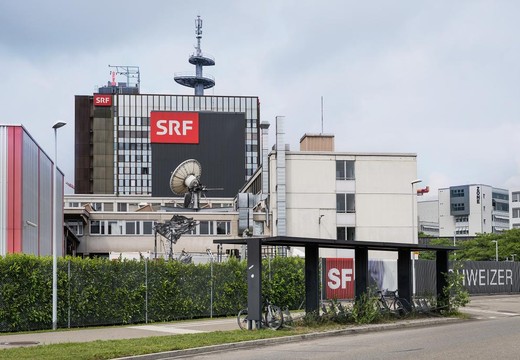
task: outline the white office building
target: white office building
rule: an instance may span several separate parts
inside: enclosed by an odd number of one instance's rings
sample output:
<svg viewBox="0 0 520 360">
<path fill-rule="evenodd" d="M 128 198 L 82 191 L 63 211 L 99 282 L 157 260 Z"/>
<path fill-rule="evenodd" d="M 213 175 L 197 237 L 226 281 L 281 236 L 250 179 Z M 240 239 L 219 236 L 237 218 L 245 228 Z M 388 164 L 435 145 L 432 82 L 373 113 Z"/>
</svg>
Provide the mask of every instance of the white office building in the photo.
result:
<svg viewBox="0 0 520 360">
<path fill-rule="evenodd" d="M 510 229 L 509 220 L 509 191 L 482 184 L 471 184 L 439 189 L 439 237 L 467 237 L 474 236 L 481 233 L 496 233 Z"/>
</svg>

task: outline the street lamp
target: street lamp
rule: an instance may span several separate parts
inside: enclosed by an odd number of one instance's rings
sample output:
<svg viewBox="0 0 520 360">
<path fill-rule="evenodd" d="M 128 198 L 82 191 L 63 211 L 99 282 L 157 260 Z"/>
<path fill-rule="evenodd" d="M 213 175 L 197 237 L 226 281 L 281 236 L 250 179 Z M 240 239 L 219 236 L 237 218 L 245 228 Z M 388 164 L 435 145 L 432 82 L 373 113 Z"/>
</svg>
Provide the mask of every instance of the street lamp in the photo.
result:
<svg viewBox="0 0 520 360">
<path fill-rule="evenodd" d="M 54 148 L 53 175 L 52 179 L 53 193 L 52 206 L 53 210 L 52 227 L 51 225 L 53 235 L 52 246 L 53 261 L 52 278 L 52 324 L 53 330 L 57 330 L 57 247 L 58 235 L 57 237 L 58 229 L 56 228 L 57 218 L 57 206 L 56 202 L 57 198 L 57 191 L 56 189 L 57 183 L 56 179 L 57 175 L 57 130 L 67 124 L 65 122 L 57 121 L 52 127 L 54 130 Z"/>
<path fill-rule="evenodd" d="M 415 220 L 414 207 L 415 209 L 414 192 L 414 185 L 423 181 L 420 179 L 416 179 L 411 182 L 412 194 L 412 218 L 412 243 L 415 243 L 415 237 L 416 233 L 414 230 Z"/>
<path fill-rule="evenodd" d="M 498 261 L 498 240 L 493 240 L 491 241 L 495 243 L 496 257 L 495 256 L 497 263 Z"/>
<path fill-rule="evenodd" d="M 412 202 L 411 200 L 412 210 L 412 244 L 416 243 L 415 240 L 416 232 L 414 229 L 415 220 L 414 207 L 415 209 L 414 185 L 423 181 L 420 179 L 416 179 L 411 182 L 411 189 L 412 191 L 411 196 Z M 414 297 L 415 295 L 416 290 L 415 285 L 415 259 L 416 255 L 412 252 L 412 293 Z"/>
</svg>

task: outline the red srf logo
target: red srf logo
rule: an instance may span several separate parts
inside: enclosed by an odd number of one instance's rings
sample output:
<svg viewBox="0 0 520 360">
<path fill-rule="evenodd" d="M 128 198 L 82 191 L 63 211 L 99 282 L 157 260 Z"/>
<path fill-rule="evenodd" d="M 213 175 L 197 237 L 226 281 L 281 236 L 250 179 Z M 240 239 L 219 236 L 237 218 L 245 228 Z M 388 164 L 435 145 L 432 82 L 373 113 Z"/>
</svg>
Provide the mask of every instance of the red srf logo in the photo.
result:
<svg viewBox="0 0 520 360">
<path fill-rule="evenodd" d="M 354 285 L 353 262 L 353 258 L 326 258 L 326 299 L 352 299 L 354 296 Z"/>
<path fill-rule="evenodd" d="M 199 144 L 199 114 L 196 112 L 176 112 L 152 111 L 150 118 L 150 131 L 151 143 L 172 143 L 195 144 Z"/>
<path fill-rule="evenodd" d="M 104 95 L 96 94 L 98 95 L 94 95 L 94 105 L 97 106 L 112 106 L 112 96 L 110 95 Z"/>
</svg>

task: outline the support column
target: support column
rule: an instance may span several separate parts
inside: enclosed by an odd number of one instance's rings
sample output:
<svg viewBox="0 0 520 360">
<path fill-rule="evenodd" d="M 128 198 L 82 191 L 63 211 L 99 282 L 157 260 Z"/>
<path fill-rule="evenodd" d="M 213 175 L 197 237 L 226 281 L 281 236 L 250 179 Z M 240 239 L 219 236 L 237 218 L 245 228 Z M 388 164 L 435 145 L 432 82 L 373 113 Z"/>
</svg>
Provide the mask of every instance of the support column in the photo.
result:
<svg viewBox="0 0 520 360">
<path fill-rule="evenodd" d="M 261 239 L 255 238 L 247 239 L 247 273 L 248 295 L 248 329 L 261 328 L 261 323 L 262 302 L 261 285 Z"/>
<path fill-rule="evenodd" d="M 367 291 L 368 285 L 368 248 L 360 248 L 356 247 L 355 250 L 355 295 L 356 299 L 359 299 L 361 295 Z"/>
<path fill-rule="evenodd" d="M 305 246 L 305 285 L 306 303 L 305 308 L 307 313 L 318 310 L 319 308 L 319 247 L 316 245 L 310 244 Z"/>
<path fill-rule="evenodd" d="M 398 295 L 403 298 L 408 302 L 402 305 L 408 308 L 407 310 L 411 311 L 412 295 L 412 290 L 411 286 L 412 282 L 411 249 L 402 249 L 398 251 L 397 273 L 398 283 Z"/>
<path fill-rule="evenodd" d="M 446 275 L 448 274 L 449 268 L 448 251 L 444 250 L 436 250 L 436 281 L 437 299 L 437 303 L 439 307 L 449 308 L 449 296 L 444 295 L 444 289 L 448 284 Z"/>
</svg>

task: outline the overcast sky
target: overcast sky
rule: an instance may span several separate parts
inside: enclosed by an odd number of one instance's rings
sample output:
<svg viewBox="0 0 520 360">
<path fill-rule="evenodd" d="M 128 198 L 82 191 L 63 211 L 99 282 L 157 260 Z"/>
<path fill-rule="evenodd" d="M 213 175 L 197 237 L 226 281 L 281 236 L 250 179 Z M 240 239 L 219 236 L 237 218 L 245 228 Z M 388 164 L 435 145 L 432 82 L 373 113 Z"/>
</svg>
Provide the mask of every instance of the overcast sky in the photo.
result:
<svg viewBox="0 0 520 360">
<path fill-rule="evenodd" d="M 258 95 L 261 102 L 261 119 L 271 123 L 271 134 L 275 135 L 275 116 L 285 116 L 287 142 L 296 151 L 303 133 L 321 133 L 321 96 L 324 100 L 323 132 L 335 134 L 336 151 L 417 153 L 418 157 L 418 177 L 423 180 L 421 187 L 429 185 L 434 199 L 438 188 L 471 183 L 480 183 L 508 189 L 520 185 L 520 82 L 519 1 L 304 1 L 182 1 L 164 0 L 136 1 L 6 0 L 0 2 L 0 92 L 1 104 L 0 123 L 23 125 L 49 156 L 54 154 L 52 125 L 59 120 L 68 122 L 67 126 L 59 130 L 59 164 L 68 182 L 74 183 L 74 95 L 89 95 L 110 80 L 109 65 L 133 65 L 141 67 L 141 93 L 194 94 L 193 90 L 174 83 L 174 72 L 195 71 L 187 60 L 196 45 L 194 20 L 198 14 L 203 18 L 202 51 L 213 55 L 217 64 L 204 70 L 215 77 L 216 85 L 207 95 Z"/>
</svg>

